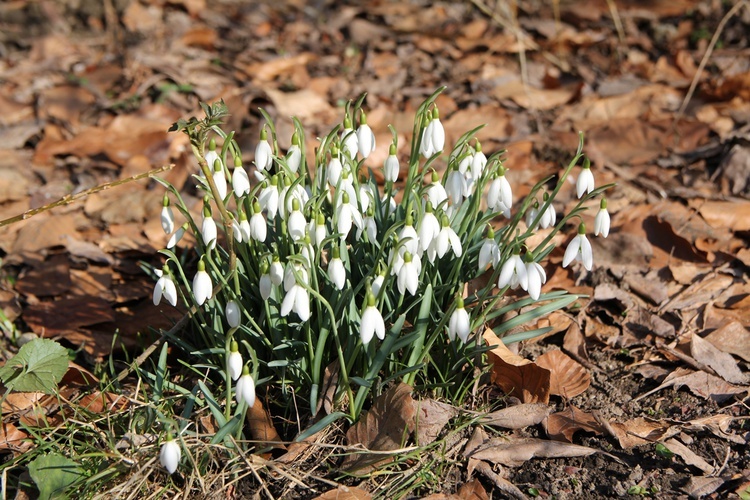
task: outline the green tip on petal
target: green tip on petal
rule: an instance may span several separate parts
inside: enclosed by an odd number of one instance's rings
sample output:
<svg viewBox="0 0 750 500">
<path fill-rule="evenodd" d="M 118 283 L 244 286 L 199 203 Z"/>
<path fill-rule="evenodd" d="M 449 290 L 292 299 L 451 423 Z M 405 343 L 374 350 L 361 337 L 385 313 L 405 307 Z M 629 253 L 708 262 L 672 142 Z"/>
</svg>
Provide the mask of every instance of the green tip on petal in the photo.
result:
<svg viewBox="0 0 750 500">
<path fill-rule="evenodd" d="M 248 221 L 246 213 L 244 211 L 240 211 L 239 214 L 239 220 L 242 221 Z"/>
<path fill-rule="evenodd" d="M 316 217 L 316 225 L 325 225 L 326 220 L 324 215 L 322 212 L 318 212 L 317 216 Z"/>
<path fill-rule="evenodd" d="M 578 229 L 578 234 L 581 235 L 585 235 L 586 231 L 585 230 L 585 225 L 584 223 L 580 223 Z"/>
<path fill-rule="evenodd" d="M 291 142 L 293 146 L 294 145 L 298 146 L 300 145 L 300 141 L 298 133 L 295 131 L 292 136 Z"/>
<path fill-rule="evenodd" d="M 209 151 L 215 151 L 216 147 L 216 142 L 214 138 L 211 138 L 209 142 L 209 146 L 208 147 Z"/>
<path fill-rule="evenodd" d="M 332 145 L 331 150 L 330 149 L 332 158 L 333 157 L 337 157 L 339 154 L 339 149 L 336 145 Z"/>
<path fill-rule="evenodd" d="M 170 205 L 170 201 L 168 196 L 165 192 L 163 199 L 163 207 L 167 207 Z"/>
<path fill-rule="evenodd" d="M 443 214 L 441 218 L 441 227 L 446 227 L 450 226 L 450 221 L 447 215 L 445 214 Z"/>
<path fill-rule="evenodd" d="M 249 365 L 244 365 L 243 368 L 242 374 L 243 376 L 250 375 Z"/>
<path fill-rule="evenodd" d="M 342 194 L 342 202 L 345 203 L 350 203 L 349 193 L 345 192 Z"/>
<path fill-rule="evenodd" d="M 490 239 L 494 239 L 495 235 L 495 233 L 493 227 L 490 225 L 488 225 L 487 238 Z"/>
<path fill-rule="evenodd" d="M 439 177 L 436 171 L 434 170 L 432 170 L 431 179 L 433 183 L 438 182 L 439 178 Z"/>
<path fill-rule="evenodd" d="M 600 209 L 604 210 L 607 209 L 607 199 L 603 197 L 600 203 Z"/>
<path fill-rule="evenodd" d="M 242 160 L 240 156 L 238 155 L 236 156 L 234 156 L 234 166 L 235 168 L 242 167 Z"/>
<path fill-rule="evenodd" d="M 461 296 L 457 296 L 456 299 L 456 308 L 459 309 L 463 309 L 464 307 L 464 301 L 462 297 Z"/>
<path fill-rule="evenodd" d="M 482 150 L 481 144 L 479 140 L 476 140 L 475 149 L 476 152 L 481 152 Z"/>
<path fill-rule="evenodd" d="M 201 260 L 200 259 L 197 266 L 198 272 L 205 272 L 205 263 L 202 258 Z"/>
<path fill-rule="evenodd" d="M 407 251 L 404 253 L 403 260 L 404 258 L 404 263 L 411 263 L 413 258 L 411 253 Z"/>
<path fill-rule="evenodd" d="M 408 213 L 405 218 L 405 226 L 413 226 L 413 217 L 411 213 Z"/>
<path fill-rule="evenodd" d="M 351 129 L 352 127 L 352 121 L 349 115 L 347 114 L 344 119 L 344 121 L 343 125 L 344 129 Z"/>
<path fill-rule="evenodd" d="M 371 291 L 367 293 L 367 305 L 368 307 L 372 307 L 375 306 L 376 302 L 376 299 L 373 293 Z"/>
<path fill-rule="evenodd" d="M 261 212 L 261 208 L 260 204 L 257 200 L 253 202 L 252 208 L 254 215 L 255 213 L 259 213 Z"/>
<path fill-rule="evenodd" d="M 544 202 L 548 201 L 549 197 L 549 193 L 545 192 L 543 195 L 543 200 Z"/>
<path fill-rule="evenodd" d="M 238 344 L 236 341 L 232 340 L 230 344 L 230 352 L 235 353 L 233 352 L 238 352 Z"/>
<path fill-rule="evenodd" d="M 425 212 L 428 213 L 432 213 L 433 211 L 433 206 L 431 202 L 431 201 L 428 200 L 426 203 L 425 208 Z"/>
<path fill-rule="evenodd" d="M 497 172 L 498 172 L 498 176 L 504 176 L 506 171 L 505 167 L 501 164 L 499 164 Z"/>
<path fill-rule="evenodd" d="M 335 244 L 332 248 L 332 258 L 335 259 L 340 259 L 340 250 L 338 246 L 336 245 Z"/>
<path fill-rule="evenodd" d="M 590 160 L 587 156 L 586 158 L 585 156 L 582 168 L 585 169 L 590 169 Z"/>
<path fill-rule="evenodd" d="M 439 111 L 437 105 L 435 105 L 432 111 L 432 118 L 436 120 L 437 119 L 439 119 Z"/>
<path fill-rule="evenodd" d="M 221 160 L 219 160 L 218 158 L 214 161 L 213 170 L 214 168 L 214 172 L 221 172 L 222 170 Z"/>
<path fill-rule="evenodd" d="M 260 133 L 260 140 L 263 141 L 267 140 L 267 136 L 268 136 L 266 127 L 264 125 Z"/>
<path fill-rule="evenodd" d="M 272 176 L 270 182 L 271 186 L 278 186 L 278 177 L 276 176 Z"/>
<path fill-rule="evenodd" d="M 300 204 L 298 199 L 296 198 L 295 197 L 292 201 L 292 211 L 295 211 L 300 210 Z"/>
<path fill-rule="evenodd" d="M 270 267 L 267 261 L 266 260 L 262 260 L 260 266 L 260 271 L 262 275 L 267 274 L 268 274 Z M 275 257 L 275 261 L 277 261 L 279 257 Z"/>
<path fill-rule="evenodd" d="M 206 218 L 211 217 L 211 210 L 209 205 L 204 205 L 203 212 L 203 217 Z"/>
<path fill-rule="evenodd" d="M 389 147 L 389 155 L 396 155 L 397 149 L 397 147 L 395 143 L 392 143 Z"/>
<path fill-rule="evenodd" d="M 367 123 L 367 117 L 365 112 L 363 111 L 365 110 L 360 110 L 360 125 L 366 125 Z"/>
<path fill-rule="evenodd" d="M 172 435 L 171 431 L 168 431 L 166 435 L 166 439 L 165 442 L 173 441 L 174 439 L 173 435 Z"/>
</svg>

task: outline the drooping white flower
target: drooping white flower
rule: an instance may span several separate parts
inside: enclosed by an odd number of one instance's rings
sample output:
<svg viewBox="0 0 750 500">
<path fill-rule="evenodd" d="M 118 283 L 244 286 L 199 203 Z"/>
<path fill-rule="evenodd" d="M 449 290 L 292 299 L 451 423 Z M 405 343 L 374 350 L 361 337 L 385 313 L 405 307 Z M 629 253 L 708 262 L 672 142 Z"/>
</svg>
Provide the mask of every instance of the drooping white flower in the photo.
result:
<svg viewBox="0 0 750 500">
<path fill-rule="evenodd" d="M 361 215 L 356 207 L 351 203 L 348 193 L 343 192 L 336 211 L 337 219 L 337 230 L 341 235 L 341 239 L 346 239 L 346 238 L 351 230 L 352 225 L 355 224 L 358 228 L 363 226 L 363 223 Z"/>
<path fill-rule="evenodd" d="M 242 237 L 241 241 L 249 242 L 251 238 L 251 230 L 249 221 L 247 220 L 247 216 L 244 211 L 240 211 L 239 216 L 239 223 L 235 223 L 239 228 L 240 233 Z"/>
<path fill-rule="evenodd" d="M 340 252 L 338 247 L 334 245 L 332 252 L 332 259 L 328 262 L 327 276 L 338 290 L 343 290 L 346 280 L 346 271 L 343 262 L 340 257 Z"/>
<path fill-rule="evenodd" d="M 516 288 L 520 285 L 524 290 L 528 290 L 528 278 L 525 265 L 519 253 L 515 253 L 509 257 L 503 265 L 498 280 L 498 288 L 502 289 L 508 286 L 512 289 Z"/>
<path fill-rule="evenodd" d="M 578 199 L 582 198 L 585 193 L 589 192 L 589 193 L 595 189 L 595 184 L 593 175 L 590 168 L 590 164 L 587 160 L 584 164 L 576 182 L 576 190 Z"/>
<path fill-rule="evenodd" d="M 377 241 L 377 227 L 376 222 L 374 216 L 374 211 L 372 207 L 369 207 L 363 219 L 363 228 L 358 228 L 355 236 L 357 241 L 360 241 L 363 233 L 367 234 L 368 241 L 373 242 Z"/>
<path fill-rule="evenodd" d="M 385 275 L 381 273 L 379 273 L 372 282 L 371 287 L 372 293 L 377 297 L 379 294 L 385 279 Z"/>
<path fill-rule="evenodd" d="M 474 182 L 478 181 L 482 175 L 484 171 L 485 167 L 487 163 L 487 159 L 482 150 L 480 142 L 477 139 L 475 147 L 475 152 L 472 159 L 471 168 L 471 175 Z"/>
<path fill-rule="evenodd" d="M 299 275 L 302 282 L 308 284 L 308 276 L 307 272 L 301 264 L 289 262 L 287 266 L 284 277 L 284 286 L 286 293 L 282 303 L 280 313 L 282 317 L 286 317 L 290 312 L 294 311 L 303 322 L 309 319 L 310 313 L 309 295 L 306 288 L 298 283 L 294 272 Z"/>
<path fill-rule="evenodd" d="M 216 151 L 216 143 L 213 137 L 209 142 L 208 151 L 204 154 L 204 159 L 208 168 L 209 172 L 213 172 L 214 168 L 214 165 L 217 160 L 221 161 L 221 157 L 219 155 Z M 203 178 L 204 174 L 202 168 L 199 175 Z"/>
<path fill-rule="evenodd" d="M 242 374 L 236 382 L 235 391 L 235 397 L 238 404 L 245 402 L 249 408 L 253 407 L 256 399 L 255 383 L 249 371 L 249 369 L 246 364 L 242 369 Z"/>
<path fill-rule="evenodd" d="M 260 269 L 259 288 L 260 293 L 263 300 L 267 301 L 271 295 L 274 284 L 272 280 L 272 276 L 270 273 L 269 265 L 265 259 L 261 263 Z M 276 285 L 277 285 L 283 281 L 281 277 Z M 276 262 L 280 267 L 280 264 L 277 259 Z M 281 272 L 283 275 L 283 268 Z M 278 259 L 276 256 L 273 258 Z"/>
<path fill-rule="evenodd" d="M 271 281 L 273 285 L 278 286 L 283 282 L 285 273 L 284 267 L 281 263 L 279 259 L 278 255 L 274 255 L 270 267 L 269 272 Z"/>
<path fill-rule="evenodd" d="M 471 176 L 471 166 L 473 159 L 473 150 L 470 149 L 465 155 L 461 157 L 458 166 L 458 171 L 465 175 Z"/>
<path fill-rule="evenodd" d="M 408 290 L 411 295 L 416 295 L 419 285 L 419 275 L 421 271 L 421 262 L 418 255 L 413 255 L 406 251 L 403 256 L 403 264 L 400 268 L 397 279 L 397 285 L 399 292 L 403 295 Z"/>
<path fill-rule="evenodd" d="M 461 240 L 451 226 L 447 215 L 442 215 L 441 228 L 437 236 L 431 244 L 433 245 L 438 258 L 442 258 L 451 248 L 456 257 L 461 257 L 462 253 L 462 247 Z"/>
<path fill-rule="evenodd" d="M 608 236 L 610 228 L 610 216 L 607 209 L 607 202 L 606 198 L 602 198 L 600 205 L 600 209 L 597 213 L 594 223 L 594 233 L 596 237 L 600 234 L 605 238 Z"/>
<path fill-rule="evenodd" d="M 413 225 L 413 218 L 411 214 L 408 214 L 405 219 L 405 223 L 400 230 L 398 235 L 399 239 L 399 245 L 403 245 L 404 250 L 409 252 L 412 254 L 419 254 L 419 237 Z"/>
<path fill-rule="evenodd" d="M 273 151 L 267 139 L 267 131 L 264 125 L 260 133 L 260 140 L 255 150 L 255 163 L 258 169 L 267 171 L 271 170 L 273 163 Z"/>
<path fill-rule="evenodd" d="M 483 272 L 489 264 L 492 264 L 493 268 L 496 268 L 499 262 L 501 255 L 499 245 L 495 239 L 494 231 L 491 225 L 488 229 L 487 235 L 480 248 L 478 259 L 478 266 L 479 272 Z"/>
<path fill-rule="evenodd" d="M 163 200 L 163 205 L 160 216 L 162 228 L 165 234 L 171 234 L 174 230 L 174 217 L 173 212 L 170 206 L 170 202 L 167 194 L 165 194 Z"/>
<path fill-rule="evenodd" d="M 228 369 L 231 379 L 236 381 L 241 375 L 243 370 L 243 360 L 241 355 L 238 351 L 238 346 L 237 342 L 233 340 L 230 345 L 230 353 L 228 357 L 227 364 Z"/>
<path fill-rule="evenodd" d="M 292 173 L 297 173 L 301 164 L 302 156 L 299 137 L 296 131 L 292 134 L 292 144 L 287 152 L 286 161 L 287 166 Z"/>
<path fill-rule="evenodd" d="M 153 295 L 153 305 L 159 305 L 163 296 L 172 306 L 176 306 L 178 296 L 177 293 L 176 287 L 169 273 L 166 270 L 161 272 L 161 275 L 154 288 Z"/>
<path fill-rule="evenodd" d="M 187 230 L 189 226 L 187 222 L 178 228 L 176 232 L 171 235 L 169 239 L 167 244 L 167 248 L 170 249 L 174 247 L 180 241 Z"/>
<path fill-rule="evenodd" d="M 432 116 L 433 120 L 432 119 L 433 128 L 431 132 L 431 141 L 435 152 L 439 152 L 443 151 L 445 142 L 445 133 L 444 128 L 440 120 L 439 116 L 439 112 L 437 106 L 433 108 Z"/>
<path fill-rule="evenodd" d="M 425 211 L 419 224 L 418 237 L 419 235 L 419 254 L 422 254 L 430 248 L 430 246 L 439 233 L 441 228 L 440 223 L 433 212 L 433 207 L 431 202 L 427 201 L 425 208 Z"/>
<path fill-rule="evenodd" d="M 436 153 L 432 140 L 432 133 L 434 126 L 433 121 L 431 117 L 431 113 L 428 111 L 428 121 L 426 126 L 424 127 L 420 144 L 419 151 L 422 156 L 426 158 L 430 157 Z"/>
<path fill-rule="evenodd" d="M 285 186 L 281 191 L 280 196 L 279 213 L 282 218 L 286 217 L 292 212 L 294 200 L 299 201 L 300 210 L 303 210 L 310 198 L 310 194 L 307 189 L 299 182 L 292 184 L 290 178 L 285 178 L 284 182 Z"/>
<path fill-rule="evenodd" d="M 249 225 L 249 237 L 259 242 L 265 242 L 267 235 L 267 223 L 265 218 L 262 213 L 260 205 L 258 201 L 253 203 L 253 213 L 248 223 Z"/>
<path fill-rule="evenodd" d="M 586 270 L 591 271 L 593 264 L 593 254 L 591 245 L 586 236 L 585 231 L 585 225 L 581 223 L 578 229 L 578 234 L 572 239 L 565 252 L 562 265 L 566 267 L 575 260 L 581 262 Z"/>
<path fill-rule="evenodd" d="M 181 457 L 181 449 L 178 443 L 168 434 L 167 440 L 162 444 L 159 456 L 161 465 L 167 470 L 169 474 L 173 474 L 176 470 L 179 464 Z"/>
<path fill-rule="evenodd" d="M 453 205 L 459 205 L 463 200 L 464 196 L 467 192 L 468 189 L 466 179 L 458 170 L 453 170 L 448 175 L 448 179 L 446 183 L 445 190 L 450 200 Z"/>
<path fill-rule="evenodd" d="M 222 199 L 226 198 L 227 192 L 227 183 L 226 178 L 223 167 L 221 161 L 217 159 L 212 167 L 213 174 L 212 175 L 213 180 L 220 198 Z"/>
<path fill-rule="evenodd" d="M 273 220 L 278 212 L 279 202 L 278 177 L 275 176 L 271 178 L 270 182 L 264 184 L 258 196 L 258 201 L 262 210 L 266 210 L 268 218 Z"/>
<path fill-rule="evenodd" d="M 470 320 L 469 314 L 464 307 L 464 302 L 461 297 L 457 297 L 456 302 L 456 308 L 451 315 L 449 320 L 448 331 L 449 338 L 451 342 L 454 342 L 457 336 L 464 344 L 468 341 L 468 337 L 471 331 Z"/>
<path fill-rule="evenodd" d="M 241 311 L 240 306 L 238 302 L 234 300 L 227 301 L 225 308 L 225 315 L 227 322 L 231 328 L 235 328 L 239 326 L 241 321 Z"/>
<path fill-rule="evenodd" d="M 361 110 L 360 117 L 360 125 L 357 130 L 358 148 L 360 155 L 365 159 L 375 150 L 376 144 L 375 135 L 367 123 L 367 118 L 365 112 Z"/>
<path fill-rule="evenodd" d="M 215 222 L 211 215 L 210 211 L 206 207 L 204 210 L 204 216 L 201 228 L 201 234 L 204 244 L 208 249 L 212 249 L 216 247 L 217 235 L 217 227 Z"/>
<path fill-rule="evenodd" d="M 397 155 L 396 144 L 392 143 L 389 148 L 389 155 L 384 162 L 384 177 L 386 182 L 395 182 L 398 180 L 398 176 L 400 172 L 400 167 Z"/>
<path fill-rule="evenodd" d="M 312 241 L 316 247 L 320 248 L 323 242 L 327 236 L 327 231 L 325 215 L 321 212 L 318 212 L 315 218 L 310 221 L 310 226 L 309 231 L 312 236 Z"/>
<path fill-rule="evenodd" d="M 510 218 L 510 210 L 512 207 L 513 200 L 511 187 L 507 179 L 504 174 L 504 168 L 500 166 L 500 174 L 491 182 L 487 195 L 487 204 L 489 209 L 494 211 L 501 212 L 506 218 Z"/>
<path fill-rule="evenodd" d="M 198 264 L 198 269 L 193 281 L 193 292 L 194 298 L 198 306 L 201 306 L 204 302 L 212 297 L 212 291 L 213 287 L 211 279 L 207 272 L 205 270 L 205 262 L 201 259 Z"/>
<path fill-rule="evenodd" d="M 381 312 L 376 306 L 375 294 L 371 292 L 367 294 L 367 306 L 364 310 L 361 318 L 360 329 L 360 335 L 363 345 L 367 345 L 372 339 L 374 334 L 381 340 L 385 338 L 385 327 L 383 318 Z"/>
<path fill-rule="evenodd" d="M 230 211 L 229 217 L 232 222 L 231 226 L 234 239 L 240 244 L 243 240 L 243 235 L 240 226 L 240 222 L 234 219 L 233 215 Z"/>
<path fill-rule="evenodd" d="M 234 169 L 232 173 L 232 185 L 235 196 L 239 198 L 245 195 L 249 194 L 251 188 L 248 174 L 242 166 L 241 159 L 238 155 L 234 160 Z"/>
<path fill-rule="evenodd" d="M 557 217 L 556 212 L 552 203 L 550 203 L 544 211 L 540 220 L 539 225 L 540 228 L 545 229 L 552 227 L 556 224 L 556 219 Z M 545 204 L 547 196 L 545 192 Z"/>
<path fill-rule="evenodd" d="M 306 234 L 300 243 L 301 244 L 300 255 L 304 260 L 307 267 L 307 269 L 311 269 L 315 260 L 316 253 L 311 241 L 309 234 Z"/>
<path fill-rule="evenodd" d="M 295 199 L 292 206 L 292 210 L 287 223 L 287 228 L 291 237 L 296 241 L 298 241 L 305 237 L 307 222 L 304 216 L 300 210 L 299 201 Z"/>
<path fill-rule="evenodd" d="M 343 170 L 343 166 L 339 157 L 339 151 L 337 147 L 333 146 L 331 149 L 331 158 L 327 166 L 327 178 L 328 182 L 331 186 L 335 188 L 338 184 Z"/>
<path fill-rule="evenodd" d="M 530 261 L 526 263 L 526 268 L 528 280 L 528 292 L 530 297 L 534 300 L 538 300 L 541 292 L 541 287 L 546 281 L 546 273 L 543 267 L 538 263 L 534 261 Z"/>
<path fill-rule="evenodd" d="M 348 154 L 349 157 L 353 159 L 356 157 L 358 150 L 358 140 L 357 133 L 353 130 L 352 121 L 349 115 L 347 114 L 344 120 L 342 133 L 341 134 L 341 142 L 344 152 Z"/>
<path fill-rule="evenodd" d="M 441 203 L 448 199 L 448 194 L 445 187 L 441 184 L 437 173 L 433 169 L 431 176 L 431 183 L 427 186 L 426 191 L 427 196 L 433 207 L 437 209 Z"/>
<path fill-rule="evenodd" d="M 539 222 L 534 227 L 533 223 L 539 214 L 539 205 L 538 200 L 535 200 L 533 205 L 527 212 L 525 221 L 527 226 L 531 231 L 535 231 L 539 226 Z"/>
</svg>

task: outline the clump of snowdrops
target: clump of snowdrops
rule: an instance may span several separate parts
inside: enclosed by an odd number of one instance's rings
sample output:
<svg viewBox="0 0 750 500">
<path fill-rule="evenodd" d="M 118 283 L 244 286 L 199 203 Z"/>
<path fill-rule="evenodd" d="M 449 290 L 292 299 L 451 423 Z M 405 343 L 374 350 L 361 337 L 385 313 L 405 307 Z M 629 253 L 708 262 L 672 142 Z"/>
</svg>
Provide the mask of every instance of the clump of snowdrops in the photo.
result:
<svg viewBox="0 0 750 500">
<path fill-rule="evenodd" d="M 273 122 L 266 113 L 252 165 L 245 165 L 234 135 L 220 128 L 228 111 L 223 102 L 203 106 L 205 118 L 177 122 L 173 128 L 187 133 L 199 167 L 194 176 L 203 195 L 202 218 L 192 218 L 178 191 L 166 182 L 161 222 L 168 239 L 165 263 L 154 291 L 154 303 L 183 301 L 192 310 L 194 337 L 172 339 L 195 360 L 192 365 L 208 371 L 211 382 L 225 390 L 223 422 L 234 423 L 240 436 L 244 412 L 262 396 L 272 407 L 289 409 L 286 416 L 306 420 L 327 413 L 311 430 L 316 430 L 340 417 L 356 421 L 371 395 L 392 381 L 402 381 L 460 403 L 483 364 L 482 330 L 489 324 L 500 337 L 512 328 L 572 303 L 577 297 L 564 291 L 540 293 L 547 276 L 542 264 L 553 249 L 553 235 L 572 222 L 578 228 L 565 253 L 563 267 L 577 261 L 590 270 L 594 258 L 580 214 L 609 185 L 597 189 L 580 141 L 577 153 L 556 179 L 541 179 L 521 203 L 514 202 L 512 165 L 504 165 L 499 152 L 487 157 L 474 135 L 480 127 L 463 134 L 451 148 L 447 143 L 435 100 L 441 88 L 417 109 L 408 159 L 398 158 L 398 132 L 392 129 L 389 154 L 383 165 L 370 161 L 377 144 L 360 99 L 346 107 L 341 124 L 316 144 L 312 163 L 302 124 L 295 119 L 290 149 L 280 151 Z M 578 204 L 570 213 L 559 215 L 553 202 L 570 174 L 575 175 Z M 193 232 L 198 244 L 188 253 L 198 261 L 190 273 L 172 249 L 185 232 Z M 604 198 L 595 220 L 595 233 L 606 237 L 610 226 Z M 490 272 L 486 287 L 468 294 L 466 284 Z M 534 337 L 547 331 L 542 328 L 504 338 L 506 343 Z M 172 471 L 179 458 L 171 444 L 165 462 Z M 513 321 L 497 324 L 498 317 L 514 309 L 520 313 Z M 547 233 L 541 243 L 531 246 L 527 240 L 539 230 Z M 509 289 L 517 289 L 514 300 L 496 307 Z M 176 230 L 174 208 L 184 220 Z"/>
</svg>

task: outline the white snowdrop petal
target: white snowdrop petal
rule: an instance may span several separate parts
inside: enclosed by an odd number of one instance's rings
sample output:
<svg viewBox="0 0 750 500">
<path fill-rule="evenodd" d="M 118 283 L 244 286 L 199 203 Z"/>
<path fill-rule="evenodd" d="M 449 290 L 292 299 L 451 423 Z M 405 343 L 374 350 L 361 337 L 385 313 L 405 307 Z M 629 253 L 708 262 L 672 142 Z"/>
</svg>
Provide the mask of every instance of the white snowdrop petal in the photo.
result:
<svg viewBox="0 0 750 500">
<path fill-rule="evenodd" d="M 566 267 L 575 260 L 579 252 L 580 248 L 580 235 L 576 235 L 571 241 L 566 249 L 563 260 L 562 265 L 564 269 Z"/>
<path fill-rule="evenodd" d="M 591 245 L 585 235 L 580 235 L 580 246 L 581 260 L 585 269 L 589 271 L 592 269 L 593 263 L 593 253 Z"/>
<path fill-rule="evenodd" d="M 171 475 L 175 472 L 179 464 L 181 457 L 181 450 L 179 445 L 175 440 L 171 439 L 162 444 L 160 451 L 160 463 Z"/>
</svg>

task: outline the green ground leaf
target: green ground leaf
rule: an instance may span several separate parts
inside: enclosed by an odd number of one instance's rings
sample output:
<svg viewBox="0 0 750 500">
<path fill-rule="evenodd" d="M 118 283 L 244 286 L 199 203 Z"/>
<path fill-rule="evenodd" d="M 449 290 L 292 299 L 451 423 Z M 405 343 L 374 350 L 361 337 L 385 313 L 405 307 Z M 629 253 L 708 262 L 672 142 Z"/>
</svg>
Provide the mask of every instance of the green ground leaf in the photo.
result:
<svg viewBox="0 0 750 500">
<path fill-rule="evenodd" d="M 59 498 L 69 498 L 65 490 L 83 476 L 82 470 L 77 462 L 58 454 L 53 453 L 40 456 L 30 463 L 28 468 L 29 472 L 39 491 L 39 500 L 45 500 Z"/>
<path fill-rule="evenodd" d="M 0 370 L 0 380 L 5 384 L 9 391 L 55 393 L 58 384 L 68 369 L 68 357 L 67 350 L 55 341 L 48 339 L 35 339 L 21 347 L 17 355 L 10 359 Z"/>
</svg>

